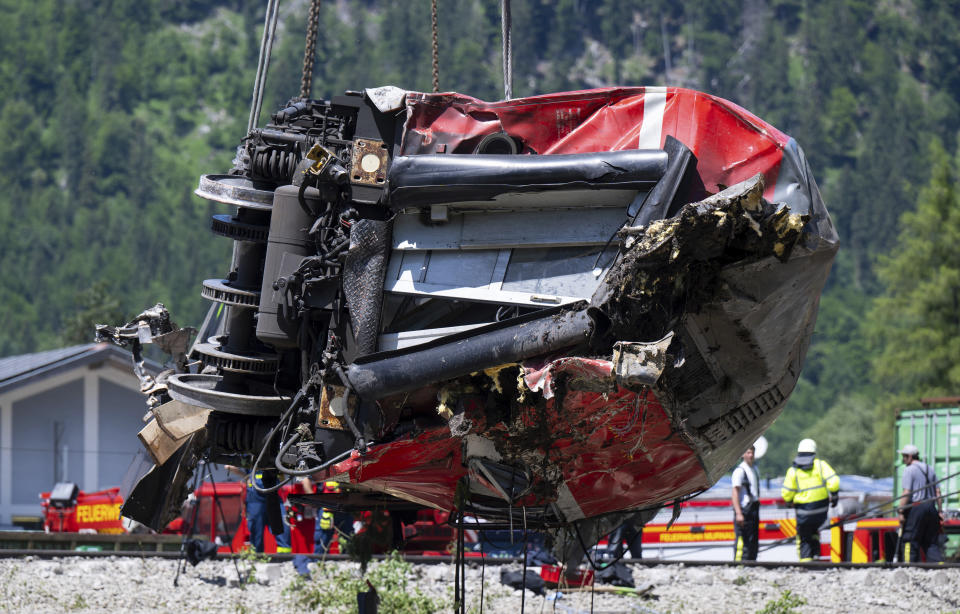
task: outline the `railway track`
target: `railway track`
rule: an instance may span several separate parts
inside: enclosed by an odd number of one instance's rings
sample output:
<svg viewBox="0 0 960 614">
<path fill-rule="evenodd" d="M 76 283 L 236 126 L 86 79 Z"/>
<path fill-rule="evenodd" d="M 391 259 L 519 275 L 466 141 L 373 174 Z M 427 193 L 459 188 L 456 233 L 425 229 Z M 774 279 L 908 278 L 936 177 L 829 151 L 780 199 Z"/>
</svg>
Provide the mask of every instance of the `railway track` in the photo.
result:
<svg viewBox="0 0 960 614">
<path fill-rule="evenodd" d="M 26 531 L 0 531 L 0 558 L 12 558 L 121 557 L 178 559 L 181 555 L 182 536 L 169 535 L 49 533 Z M 871 563 L 859 563 L 818 561 L 801 563 L 794 561 L 751 561 L 743 562 L 708 560 L 646 559 L 621 559 L 624 564 L 649 567 L 674 566 L 698 567 L 703 566 L 730 567 L 753 567 L 769 569 L 792 568 L 811 570 L 852 569 L 888 569 L 904 567 L 935 569 L 960 569 L 960 563 L 952 562 L 941 564 L 916 563 L 912 564 L 887 562 Z M 456 560 L 451 556 L 404 554 L 403 559 L 414 564 L 453 564 Z M 467 565 L 501 565 L 522 563 L 521 557 L 466 557 Z M 335 561 L 351 560 L 348 555 L 334 554 L 325 556 L 309 555 L 313 558 Z M 294 556 L 288 553 L 263 554 L 274 561 L 289 561 Z M 220 552 L 218 557 L 238 556 Z M 375 554 L 374 560 L 384 557 Z"/>
</svg>

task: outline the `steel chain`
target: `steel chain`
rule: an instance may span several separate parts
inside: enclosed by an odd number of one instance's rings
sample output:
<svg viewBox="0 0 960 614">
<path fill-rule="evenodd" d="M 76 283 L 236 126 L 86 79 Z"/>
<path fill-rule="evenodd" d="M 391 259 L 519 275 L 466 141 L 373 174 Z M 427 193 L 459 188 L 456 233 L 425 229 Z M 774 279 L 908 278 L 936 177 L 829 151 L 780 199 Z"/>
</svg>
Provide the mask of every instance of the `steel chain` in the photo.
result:
<svg viewBox="0 0 960 614">
<path fill-rule="evenodd" d="M 504 89 L 505 99 L 512 99 L 513 72 L 512 67 L 512 25 L 510 0 L 501 0 L 502 32 L 502 57 Z"/>
<path fill-rule="evenodd" d="M 431 5 L 432 50 L 432 63 L 433 93 L 439 92 L 439 56 L 438 33 L 438 21 L 437 0 L 432 0 Z"/>
<path fill-rule="evenodd" d="M 320 12 L 320 0 L 311 0 L 311 3 L 308 20 L 303 63 L 301 84 L 300 97 L 305 99 L 310 97 L 312 86 L 312 81 L 317 37 L 318 33 L 318 24 Z"/>
</svg>

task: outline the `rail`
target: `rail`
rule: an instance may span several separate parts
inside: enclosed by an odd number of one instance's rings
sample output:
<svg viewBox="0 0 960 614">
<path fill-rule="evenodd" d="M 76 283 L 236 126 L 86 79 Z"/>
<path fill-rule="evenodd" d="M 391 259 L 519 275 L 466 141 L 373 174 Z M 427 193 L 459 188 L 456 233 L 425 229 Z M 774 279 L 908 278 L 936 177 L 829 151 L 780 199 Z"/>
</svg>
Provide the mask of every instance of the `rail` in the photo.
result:
<svg viewBox="0 0 960 614">
<path fill-rule="evenodd" d="M 30 557 L 42 559 L 77 557 L 101 558 L 106 557 L 163 558 L 175 560 L 181 557 L 180 549 L 182 535 L 48 533 L 28 531 L 0 531 L 0 558 L 23 558 Z M 653 558 L 636 559 L 626 558 L 621 560 L 624 564 L 651 567 L 683 565 L 687 566 L 752 567 L 770 569 L 793 568 L 802 570 L 855 569 L 880 569 L 907 567 L 934 569 L 960 569 L 960 562 L 934 563 L 907 563 L 881 562 L 861 563 L 818 561 L 809 562 L 783 561 L 741 561 L 685 560 Z M 463 559 L 465 564 L 473 566 L 488 565 L 522 564 L 523 557 L 468 556 Z M 451 555 L 400 554 L 404 560 L 413 564 L 456 564 L 456 558 Z M 351 556 L 340 554 L 308 555 L 312 559 L 326 561 L 349 561 Z M 294 555 L 289 553 L 265 553 L 261 556 L 277 562 L 290 561 Z M 217 558 L 226 559 L 239 557 L 239 554 L 218 553 Z M 387 555 L 374 555 L 373 560 L 382 560 Z"/>
</svg>

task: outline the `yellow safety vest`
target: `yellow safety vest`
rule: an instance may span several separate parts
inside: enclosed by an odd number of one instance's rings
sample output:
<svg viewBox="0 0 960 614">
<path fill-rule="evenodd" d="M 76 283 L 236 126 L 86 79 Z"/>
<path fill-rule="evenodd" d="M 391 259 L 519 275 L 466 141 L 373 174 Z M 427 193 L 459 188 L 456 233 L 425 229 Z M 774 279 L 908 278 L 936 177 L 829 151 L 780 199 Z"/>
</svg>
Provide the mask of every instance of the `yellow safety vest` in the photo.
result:
<svg viewBox="0 0 960 614">
<path fill-rule="evenodd" d="M 807 470 L 794 467 L 789 468 L 785 477 L 781 491 L 782 498 L 788 503 L 800 504 L 817 502 L 828 499 L 830 493 L 836 493 L 839 489 L 839 478 L 836 473 L 828 463 L 815 457 L 812 467 Z"/>
<path fill-rule="evenodd" d="M 323 530 L 329 530 L 333 528 L 334 516 L 333 512 L 326 509 L 324 509 L 321 515 L 320 522 L 320 528 Z"/>
</svg>

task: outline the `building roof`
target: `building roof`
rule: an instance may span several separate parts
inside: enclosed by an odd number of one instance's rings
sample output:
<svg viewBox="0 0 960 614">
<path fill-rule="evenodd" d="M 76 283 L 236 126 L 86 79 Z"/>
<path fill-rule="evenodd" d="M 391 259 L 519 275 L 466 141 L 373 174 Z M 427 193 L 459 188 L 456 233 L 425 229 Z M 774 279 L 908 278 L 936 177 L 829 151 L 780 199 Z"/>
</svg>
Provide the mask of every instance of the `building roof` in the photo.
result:
<svg viewBox="0 0 960 614">
<path fill-rule="evenodd" d="M 12 389 L 33 381 L 86 365 L 107 362 L 118 368 L 127 370 L 132 373 L 132 360 L 130 352 L 108 343 L 89 343 L 63 348 L 28 354 L 0 358 L 0 393 L 7 392 Z M 160 365 L 152 361 L 147 361 L 146 369 L 154 373 L 160 371 Z"/>
</svg>

